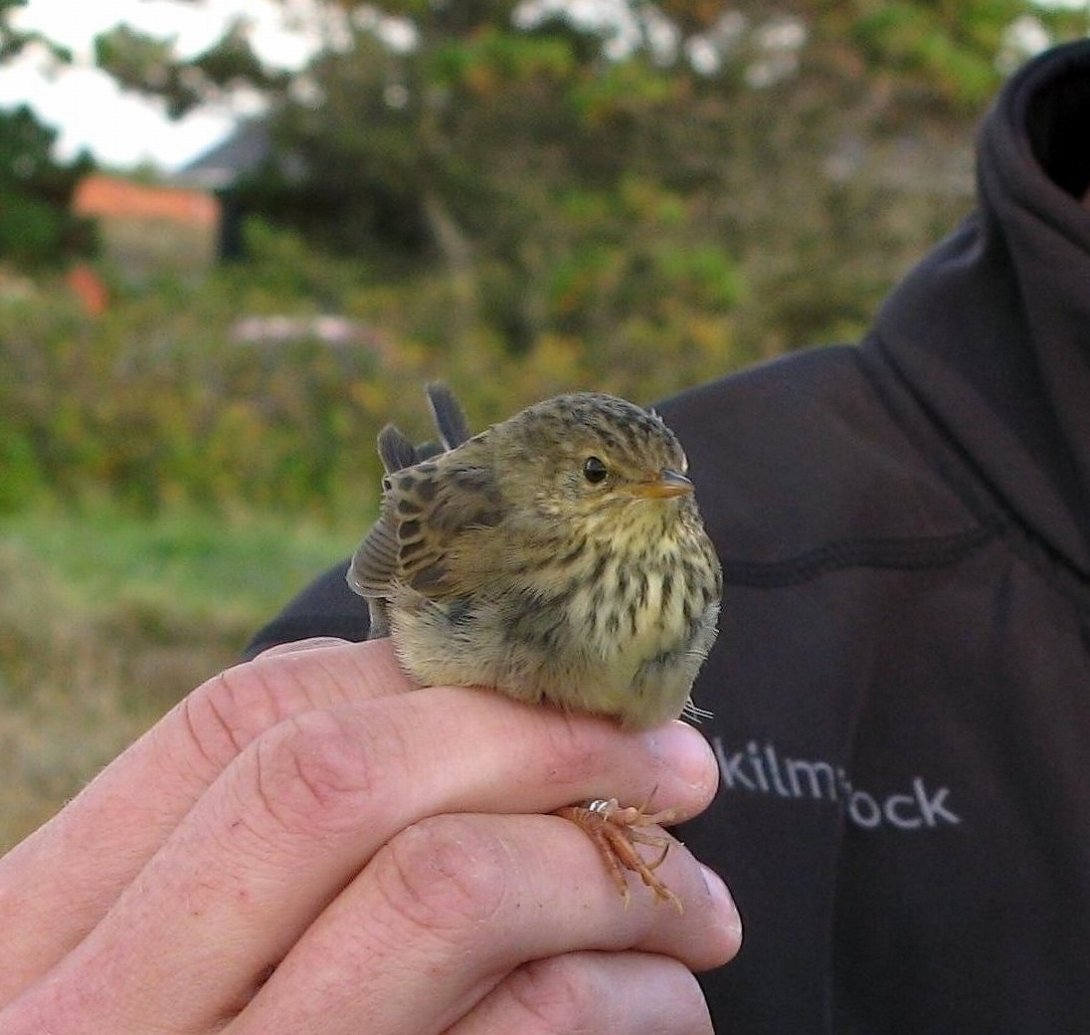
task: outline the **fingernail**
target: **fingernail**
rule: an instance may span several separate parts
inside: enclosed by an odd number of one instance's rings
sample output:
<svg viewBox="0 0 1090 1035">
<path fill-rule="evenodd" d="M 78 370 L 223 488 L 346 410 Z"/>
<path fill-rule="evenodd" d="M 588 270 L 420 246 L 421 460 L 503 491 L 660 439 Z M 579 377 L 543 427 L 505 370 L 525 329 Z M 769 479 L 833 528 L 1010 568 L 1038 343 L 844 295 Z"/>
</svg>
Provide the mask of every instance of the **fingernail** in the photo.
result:
<svg viewBox="0 0 1090 1035">
<path fill-rule="evenodd" d="M 714 908 L 723 927 L 739 946 L 742 939 L 742 925 L 739 913 L 732 897 L 724 881 L 713 870 L 701 863 L 700 868 Z"/>
<path fill-rule="evenodd" d="M 651 754 L 673 769 L 678 776 L 690 786 L 704 788 L 711 782 L 718 779 L 718 772 L 714 756 L 709 745 L 701 733 L 683 722 L 676 721 L 645 733 L 645 742 Z"/>
</svg>

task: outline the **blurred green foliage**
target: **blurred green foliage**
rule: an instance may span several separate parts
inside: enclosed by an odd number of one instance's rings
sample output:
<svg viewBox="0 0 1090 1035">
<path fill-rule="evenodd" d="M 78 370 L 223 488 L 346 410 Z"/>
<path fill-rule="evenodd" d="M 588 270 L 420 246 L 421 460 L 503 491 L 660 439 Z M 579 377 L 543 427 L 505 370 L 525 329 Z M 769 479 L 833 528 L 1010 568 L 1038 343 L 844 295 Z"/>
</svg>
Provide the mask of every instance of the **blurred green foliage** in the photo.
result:
<svg viewBox="0 0 1090 1035">
<path fill-rule="evenodd" d="M 27 105 L 21 104 L 0 111 L 0 262 L 13 263 L 24 269 L 52 268 L 75 257 L 93 254 L 97 243 L 92 224 L 71 214 L 69 204 L 78 180 L 93 168 L 93 162 L 85 152 L 69 163 L 58 160 L 52 151 L 57 133 L 39 120 Z M 12 60 L 31 47 L 37 51 L 39 59 L 60 66 L 72 60 L 72 54 L 64 47 L 38 33 L 13 26 L 13 17 L 26 0 L 0 0 L 0 64 Z M 0 461 L 7 446 L 0 431 Z"/>
<path fill-rule="evenodd" d="M 233 188 L 235 203 L 251 213 L 246 260 L 196 278 L 114 284 L 114 304 L 96 322 L 43 280 L 37 291 L 0 299 L 0 509 L 47 496 L 77 503 L 109 497 L 144 513 L 182 504 L 223 511 L 255 509 L 341 520 L 373 508 L 380 480 L 373 436 L 390 418 L 425 435 L 419 383 L 438 376 L 452 382 L 478 426 L 557 390 L 597 387 L 645 402 L 792 347 L 859 336 L 891 283 L 971 204 L 967 156 L 975 122 L 1020 45 L 1015 23 L 1025 17 L 1057 39 L 1086 29 L 1068 12 L 1045 13 L 1028 0 L 972 0 L 966 3 L 737 2 L 629 0 L 620 23 L 587 20 L 585 6 L 541 3 L 324 0 L 309 8 L 325 45 L 297 73 L 272 73 L 256 58 L 240 20 L 204 54 L 180 60 L 169 42 L 121 28 L 97 40 L 97 57 L 125 86 L 160 95 L 177 113 L 223 97 L 240 84 L 265 93 L 273 154 Z M 240 319 L 285 317 L 287 332 L 246 334 Z M 347 336 L 324 340 L 317 319 L 330 314 L 346 322 Z M 21 241 L 43 236 L 24 226 Z"/>
<path fill-rule="evenodd" d="M 465 329 L 486 323 L 517 353 L 552 333 L 594 340 L 612 332 L 647 290 L 665 306 L 695 302 L 697 294 L 716 311 L 738 308 L 733 347 L 740 359 L 764 357 L 813 339 L 857 331 L 883 290 L 967 204 L 966 152 L 976 120 L 1008 68 L 1046 38 L 1061 39 L 1085 32 L 1085 14 L 1023 0 L 968 0 L 962 3 L 789 0 L 773 5 L 750 0 L 638 0 L 602 5 L 482 0 L 321 0 L 310 6 L 310 30 L 325 43 L 299 71 L 276 76 L 248 48 L 245 26 L 237 22 L 206 53 L 179 59 L 168 42 L 121 28 L 98 39 L 98 57 L 125 85 L 163 98 L 174 110 L 186 110 L 245 86 L 265 96 L 273 154 L 232 188 L 237 205 L 301 235 L 321 251 L 362 258 L 385 279 L 445 274 L 452 285 L 448 331 L 452 349 Z"/>
<path fill-rule="evenodd" d="M 293 234 L 257 224 L 250 228 L 250 261 L 211 273 L 201 281 L 165 280 L 135 288 L 116 285 L 113 306 L 97 320 L 86 316 L 60 285 L 42 281 L 33 293 L 0 301 L 0 507 L 12 511 L 49 498 L 77 508 L 112 499 L 137 512 L 149 513 L 184 504 L 224 513 L 260 510 L 364 523 L 375 503 L 381 475 L 373 444 L 380 425 L 393 418 L 420 436 L 428 432 L 420 387 L 428 378 L 445 377 L 457 388 L 476 424 L 501 418 L 523 403 L 561 390 L 592 386 L 649 400 L 723 369 L 730 361 L 731 339 L 726 310 L 734 267 L 721 254 L 656 252 L 644 272 L 645 288 L 619 268 L 637 261 L 625 252 L 605 250 L 584 261 L 582 278 L 560 265 L 550 280 L 550 323 L 560 327 L 569 315 L 603 305 L 613 314 L 608 329 L 592 341 L 558 329 L 541 334 L 519 353 L 511 352 L 499 322 L 484 317 L 459 330 L 457 348 L 451 348 L 450 317 L 459 286 L 434 273 L 394 283 L 372 279 L 363 265 L 321 255 Z M 286 335 L 248 335 L 240 318 L 281 318 L 295 317 Z M 321 315 L 340 313 L 342 338 L 322 340 Z"/>
<path fill-rule="evenodd" d="M 58 162 L 51 153 L 57 133 L 41 123 L 26 105 L 7 111 L 0 111 L 0 258 L 27 270 L 55 266 L 76 256 L 92 254 L 95 247 L 94 229 L 90 222 L 74 216 L 69 210 L 70 199 L 79 179 L 94 167 L 86 155 L 69 164 Z"/>
</svg>

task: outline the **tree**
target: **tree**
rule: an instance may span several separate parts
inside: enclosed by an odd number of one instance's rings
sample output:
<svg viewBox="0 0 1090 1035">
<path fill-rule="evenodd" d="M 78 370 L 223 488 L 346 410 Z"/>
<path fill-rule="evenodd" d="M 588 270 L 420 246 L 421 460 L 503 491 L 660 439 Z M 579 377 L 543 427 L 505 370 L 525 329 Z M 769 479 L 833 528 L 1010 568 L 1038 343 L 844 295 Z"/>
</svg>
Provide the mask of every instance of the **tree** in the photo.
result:
<svg viewBox="0 0 1090 1035">
<path fill-rule="evenodd" d="M 0 111 L 0 258 L 25 269 L 60 264 L 75 256 L 91 254 L 96 243 L 91 223 L 73 215 L 70 210 L 71 196 L 79 179 L 93 168 L 93 161 L 85 154 L 69 165 L 57 162 L 51 155 L 56 132 L 41 124 L 25 104 L 12 111 Z"/>
<path fill-rule="evenodd" d="M 42 124 L 25 104 L 12 110 L 0 112 L 0 258 L 25 268 L 60 263 L 75 255 L 89 254 L 95 248 L 91 224 L 73 216 L 70 211 L 71 196 L 79 179 L 94 166 L 85 153 L 68 165 L 58 162 L 52 154 L 56 133 Z M 0 62 L 10 60 L 31 45 L 45 49 L 55 60 L 62 62 L 71 59 L 67 51 L 36 33 L 19 31 L 10 24 L 11 15 L 22 0 L 0 0 Z"/>
<path fill-rule="evenodd" d="M 326 0 L 315 5 L 315 27 L 326 41 L 306 68 L 292 76 L 272 74 L 253 57 L 242 22 L 206 54 L 178 63 L 167 45 L 117 33 L 100 43 L 100 59 L 130 86 L 166 95 L 177 112 L 245 80 L 266 92 L 279 161 L 243 185 L 253 206 L 304 231 L 317 246 L 364 255 L 391 274 L 432 264 L 455 285 L 451 333 L 484 318 L 514 349 L 525 349 L 547 332 L 602 342 L 627 333 L 647 347 L 661 327 L 697 313 L 731 317 L 721 328 L 746 359 L 816 338 L 854 334 L 908 260 L 967 204 L 966 146 L 981 107 L 999 85 L 1004 55 L 1017 51 L 1016 26 L 1027 18 L 1057 38 L 1083 31 L 1067 11 L 1046 12 L 1028 0 L 971 0 L 961 3 L 787 0 L 774 8 L 754 0 L 630 0 L 601 8 L 550 1 Z"/>
</svg>

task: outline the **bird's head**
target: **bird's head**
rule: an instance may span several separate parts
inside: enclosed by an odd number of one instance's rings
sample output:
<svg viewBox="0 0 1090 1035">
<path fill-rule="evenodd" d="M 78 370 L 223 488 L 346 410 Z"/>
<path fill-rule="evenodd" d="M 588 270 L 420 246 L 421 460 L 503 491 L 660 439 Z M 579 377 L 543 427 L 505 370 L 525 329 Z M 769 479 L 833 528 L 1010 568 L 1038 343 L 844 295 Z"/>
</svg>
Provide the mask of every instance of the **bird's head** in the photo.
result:
<svg viewBox="0 0 1090 1035">
<path fill-rule="evenodd" d="M 498 469 L 503 472 L 502 492 L 510 504 L 526 515 L 545 520 L 571 522 L 589 532 L 610 533 L 610 528 L 655 527 L 675 517 L 680 507 L 691 506 L 692 484 L 686 475 L 687 461 L 677 438 L 657 415 L 619 398 L 601 394 L 583 393 L 559 396 L 530 407 L 493 429 Z"/>
</svg>

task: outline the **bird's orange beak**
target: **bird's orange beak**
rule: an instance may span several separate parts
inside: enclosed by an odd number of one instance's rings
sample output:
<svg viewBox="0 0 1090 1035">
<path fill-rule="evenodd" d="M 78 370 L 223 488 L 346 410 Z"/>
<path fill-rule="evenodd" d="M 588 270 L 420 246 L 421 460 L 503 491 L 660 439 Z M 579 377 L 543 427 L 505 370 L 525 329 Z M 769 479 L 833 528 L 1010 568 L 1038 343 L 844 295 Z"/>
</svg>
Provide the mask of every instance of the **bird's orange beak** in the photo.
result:
<svg viewBox="0 0 1090 1035">
<path fill-rule="evenodd" d="M 661 499 L 677 497 L 691 494 L 694 488 L 693 483 L 685 475 L 670 469 L 663 469 L 658 478 L 650 481 L 637 483 L 631 486 L 631 491 L 637 496 L 654 499 Z"/>
</svg>

